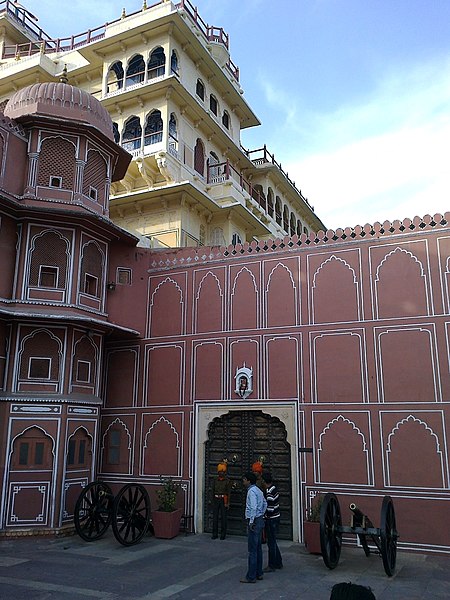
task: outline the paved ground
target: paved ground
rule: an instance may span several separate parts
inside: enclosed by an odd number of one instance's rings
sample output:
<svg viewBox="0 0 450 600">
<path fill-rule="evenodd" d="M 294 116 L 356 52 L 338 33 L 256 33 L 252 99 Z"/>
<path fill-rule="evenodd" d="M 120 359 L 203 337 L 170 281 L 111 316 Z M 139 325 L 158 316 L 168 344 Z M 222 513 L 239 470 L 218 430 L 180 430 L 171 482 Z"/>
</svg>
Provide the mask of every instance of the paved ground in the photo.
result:
<svg viewBox="0 0 450 600">
<path fill-rule="evenodd" d="M 344 548 L 337 568 L 331 571 L 326 568 L 320 556 L 309 555 L 300 544 L 282 541 L 280 546 L 285 566 L 283 570 L 265 575 L 264 580 L 251 585 L 240 584 L 239 580 L 246 572 L 246 538 L 230 537 L 225 540 L 212 540 L 205 534 L 179 536 L 173 540 L 164 540 L 148 537 L 138 545 L 128 548 L 121 546 L 109 531 L 103 540 L 86 544 L 79 537 L 1 539 L 0 544 L 0 600 L 85 600 L 90 598 L 103 600 L 202 599 L 242 599 L 329 600 L 331 588 L 335 582 L 350 581 L 371 587 L 378 600 L 450 599 L 450 556 L 428 556 L 403 552 L 398 554 L 396 574 L 391 579 L 385 575 L 380 557 L 374 555 L 366 558 L 361 548 Z"/>
</svg>

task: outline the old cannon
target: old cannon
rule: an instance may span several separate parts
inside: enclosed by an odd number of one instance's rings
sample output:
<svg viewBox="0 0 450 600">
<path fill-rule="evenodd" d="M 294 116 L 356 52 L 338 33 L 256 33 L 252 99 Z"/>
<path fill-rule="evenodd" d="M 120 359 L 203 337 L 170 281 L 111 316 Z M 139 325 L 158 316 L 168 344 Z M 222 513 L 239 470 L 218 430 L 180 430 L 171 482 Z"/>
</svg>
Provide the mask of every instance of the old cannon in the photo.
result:
<svg viewBox="0 0 450 600">
<path fill-rule="evenodd" d="M 110 487 L 105 483 L 96 481 L 87 485 L 81 493 L 76 503 L 74 511 L 74 521 L 76 530 L 82 539 L 89 542 L 97 540 L 103 536 L 111 523 L 114 535 L 123 546 L 130 546 L 136 544 L 143 538 L 149 528 L 150 520 L 150 501 L 148 493 L 142 485 L 130 483 L 124 486 L 115 498 Z"/>
<path fill-rule="evenodd" d="M 320 536 L 322 556 L 325 564 L 329 569 L 334 569 L 339 561 L 342 543 L 342 534 L 356 534 L 364 550 L 366 556 L 370 556 L 371 551 L 367 542 L 368 537 L 376 547 L 375 553 L 381 555 L 385 572 L 389 576 L 393 576 L 395 569 L 398 533 L 396 529 L 396 522 L 393 502 L 390 496 L 384 496 L 381 509 L 380 528 L 374 527 L 370 519 L 353 503 L 349 505 L 352 515 L 350 526 L 342 526 L 341 513 L 338 499 L 334 493 L 327 493 L 322 504 L 320 516 Z"/>
</svg>

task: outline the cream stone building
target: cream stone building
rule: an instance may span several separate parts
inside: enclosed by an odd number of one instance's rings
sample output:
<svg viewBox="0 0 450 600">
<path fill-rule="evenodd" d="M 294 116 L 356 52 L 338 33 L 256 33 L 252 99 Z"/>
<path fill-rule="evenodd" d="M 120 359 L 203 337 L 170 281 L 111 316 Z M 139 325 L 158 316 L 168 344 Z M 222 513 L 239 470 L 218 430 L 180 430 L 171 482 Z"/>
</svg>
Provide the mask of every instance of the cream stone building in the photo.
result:
<svg viewBox="0 0 450 600">
<path fill-rule="evenodd" d="M 115 223 L 141 238 L 141 246 L 167 247 L 234 244 L 316 232 L 324 227 L 313 208 L 264 145 L 255 150 L 245 150 L 241 144 L 241 130 L 261 124 L 244 98 L 238 68 L 230 58 L 229 35 L 221 28 L 206 24 L 189 0 L 146 2 L 133 14 L 122 14 L 113 22 L 69 38 L 55 39 L 39 27 L 33 15 L 24 8 L 8 0 L 0 2 L 0 108 L 19 89 L 34 83 L 57 81 L 66 76 L 71 84 L 94 95 L 109 112 L 113 120 L 115 140 L 134 156 L 125 177 L 110 186 L 111 200 L 106 210 Z M 41 182 L 42 188 L 62 185 L 61 180 L 49 173 L 47 182 Z M 90 192 L 94 200 L 96 192 L 94 186 Z"/>
</svg>

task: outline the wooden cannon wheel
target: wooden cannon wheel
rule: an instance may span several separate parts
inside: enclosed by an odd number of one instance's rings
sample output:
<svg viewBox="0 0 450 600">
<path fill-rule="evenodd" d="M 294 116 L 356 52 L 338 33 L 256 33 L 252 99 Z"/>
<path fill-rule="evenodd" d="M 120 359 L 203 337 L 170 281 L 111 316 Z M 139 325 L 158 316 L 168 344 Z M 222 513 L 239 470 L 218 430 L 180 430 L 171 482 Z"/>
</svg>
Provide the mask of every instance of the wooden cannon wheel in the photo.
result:
<svg viewBox="0 0 450 600">
<path fill-rule="evenodd" d="M 320 536 L 322 556 L 325 564 L 329 569 L 333 569 L 337 566 L 340 557 L 342 542 L 342 523 L 340 507 L 337 497 L 334 493 L 327 493 L 322 504 L 320 515 Z"/>
<path fill-rule="evenodd" d="M 385 572 L 388 576 L 392 576 L 395 572 L 398 532 L 397 534 L 396 525 L 395 512 L 393 502 L 390 496 L 385 496 L 382 503 L 380 525 L 380 551 Z"/>
<path fill-rule="evenodd" d="M 128 484 L 122 488 L 114 501 L 112 520 L 112 526 L 115 537 L 123 546 L 130 546 L 139 542 L 144 536 L 148 529 L 150 521 L 150 501 L 149 496 L 146 490 L 142 485 L 136 484 Z"/>
<path fill-rule="evenodd" d="M 112 504 L 113 496 L 110 488 L 107 484 L 100 482 L 92 482 L 85 487 L 77 500 L 74 511 L 74 522 L 76 530 L 82 539 L 89 542 L 94 541 L 102 537 L 108 528 L 112 518 Z"/>
</svg>

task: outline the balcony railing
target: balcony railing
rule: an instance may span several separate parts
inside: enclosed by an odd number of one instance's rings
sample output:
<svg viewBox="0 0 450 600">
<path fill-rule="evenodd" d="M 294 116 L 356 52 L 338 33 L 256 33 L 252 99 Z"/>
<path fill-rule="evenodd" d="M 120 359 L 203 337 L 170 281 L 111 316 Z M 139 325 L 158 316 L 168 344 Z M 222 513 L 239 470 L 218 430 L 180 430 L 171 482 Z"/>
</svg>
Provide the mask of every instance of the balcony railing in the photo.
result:
<svg viewBox="0 0 450 600">
<path fill-rule="evenodd" d="M 107 26 L 119 22 L 121 18 L 76 35 L 63 38 L 52 39 L 44 30 L 37 26 L 35 21 L 36 17 L 26 9 L 18 7 L 10 0 L 0 0 L 0 14 L 5 13 L 19 23 L 37 39 L 24 44 L 8 45 L 3 46 L 2 59 L 27 57 L 37 54 L 47 54 L 71 51 L 80 48 L 100 39 L 104 38 Z M 189 0 L 182 0 L 176 5 L 177 9 L 183 9 L 196 25 L 207 41 L 221 44 L 229 51 L 229 35 L 221 28 L 208 25 L 199 15 L 197 7 L 193 6 Z M 239 82 L 239 68 L 229 59 L 226 67 L 235 79 Z M 164 0 L 160 0 L 146 8 L 150 9 L 159 5 Z M 126 16 L 129 17 L 139 14 L 143 10 L 139 10 Z"/>
<path fill-rule="evenodd" d="M 208 159 L 207 164 L 207 184 L 213 184 L 222 183 L 231 179 L 237 183 L 238 183 L 242 190 L 246 192 L 259 206 L 265 214 L 272 218 L 274 215 L 274 207 L 269 205 L 265 197 L 257 188 L 253 187 L 251 183 L 246 180 L 241 172 L 237 171 L 229 161 L 218 163 L 211 163 Z"/>
<path fill-rule="evenodd" d="M 288 173 L 283 171 L 281 164 L 276 161 L 274 155 L 270 153 L 267 149 L 266 144 L 262 148 L 253 150 L 247 150 L 243 149 L 252 162 L 256 165 L 263 165 L 269 163 L 275 165 L 279 169 L 286 179 L 295 189 L 299 194 L 304 202 L 314 211 L 314 208 L 303 195 L 301 191 L 296 186 L 295 182 L 290 179 Z"/>
</svg>

